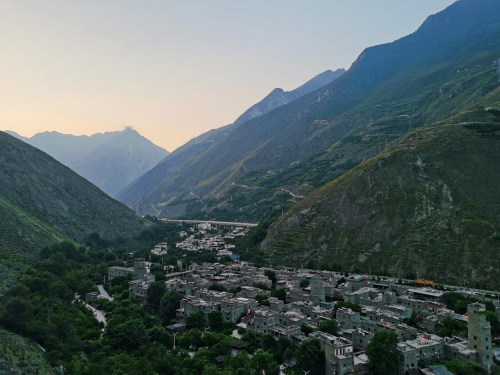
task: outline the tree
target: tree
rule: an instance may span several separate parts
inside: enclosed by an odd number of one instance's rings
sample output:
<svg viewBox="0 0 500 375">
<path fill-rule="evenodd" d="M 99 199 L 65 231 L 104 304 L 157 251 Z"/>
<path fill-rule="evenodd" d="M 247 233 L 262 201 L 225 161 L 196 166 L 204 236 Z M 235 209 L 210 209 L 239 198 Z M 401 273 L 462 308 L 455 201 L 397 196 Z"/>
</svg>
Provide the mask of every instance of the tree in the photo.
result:
<svg viewBox="0 0 500 375">
<path fill-rule="evenodd" d="M 189 329 L 196 328 L 200 329 L 203 328 L 204 321 L 203 312 L 194 312 L 196 313 L 191 313 L 187 318 L 186 323 L 186 327 Z"/>
<path fill-rule="evenodd" d="M 279 375 L 279 368 L 276 363 L 271 354 L 267 352 L 262 350 L 257 350 L 254 354 L 250 361 L 250 365 L 251 369 L 255 371 L 255 374 L 261 374 L 263 369 L 267 375 Z"/>
<path fill-rule="evenodd" d="M 460 300 L 456 302 L 453 308 L 454 311 L 459 314 L 464 314 L 468 311 L 467 310 L 468 301 L 462 300 Z"/>
<path fill-rule="evenodd" d="M 265 277 L 266 276 L 272 281 L 273 285 L 275 285 L 277 280 L 275 271 L 267 270 L 264 273 Z"/>
<path fill-rule="evenodd" d="M 112 326 L 108 326 L 106 333 L 115 348 L 130 351 L 136 350 L 142 345 L 148 343 L 148 336 L 145 328 L 142 322 L 138 319 L 134 319 Z"/>
<path fill-rule="evenodd" d="M 157 309 L 160 305 L 160 302 L 162 297 L 166 290 L 165 283 L 162 281 L 156 281 L 158 282 L 151 283 L 147 291 L 147 301 L 148 305 L 155 306 Z"/>
<path fill-rule="evenodd" d="M 310 281 L 307 279 L 303 279 L 302 281 L 301 279 L 300 286 L 301 288 L 308 287 L 310 285 Z"/>
<path fill-rule="evenodd" d="M 353 311 L 361 313 L 362 309 L 361 308 L 358 304 L 350 302 L 346 301 L 348 302 L 340 302 L 336 304 L 335 305 L 335 310 L 337 310 L 340 308 L 344 307 L 352 310 Z"/>
<path fill-rule="evenodd" d="M 32 314 L 32 307 L 30 302 L 22 298 L 16 297 L 9 299 L 5 305 L 0 312 L 0 321 L 8 328 L 21 333 L 26 333 L 28 323 L 31 318 Z"/>
<path fill-rule="evenodd" d="M 277 298 L 285 302 L 286 300 L 286 289 L 282 288 L 278 288 L 280 289 L 277 289 L 272 292 L 272 296 Z"/>
<path fill-rule="evenodd" d="M 284 361 L 288 363 L 293 359 L 294 355 L 293 351 L 289 348 L 288 348 L 286 349 L 285 350 L 283 356 Z"/>
<path fill-rule="evenodd" d="M 329 320 L 331 321 L 326 321 L 322 322 L 319 326 L 319 330 L 326 333 L 333 335 L 337 334 L 339 328 L 335 320 Z"/>
<path fill-rule="evenodd" d="M 477 364 L 470 362 L 458 359 L 454 359 L 450 361 L 442 361 L 442 362 L 448 370 L 454 374 L 459 375 L 473 375 L 478 373 L 472 368 L 475 366 L 479 366 L 479 364 Z"/>
<path fill-rule="evenodd" d="M 262 283 L 256 283 L 252 285 L 254 286 L 252 287 L 258 288 L 264 290 L 270 291 L 271 290 L 266 284 Z"/>
<path fill-rule="evenodd" d="M 276 342 L 272 334 L 267 333 L 263 335 L 261 339 L 261 345 L 263 349 L 263 350 L 267 351 L 275 347 L 276 343 Z"/>
<path fill-rule="evenodd" d="M 223 317 L 221 312 L 217 310 L 215 310 L 210 312 L 208 316 L 210 329 L 213 331 L 221 331 L 223 327 Z"/>
<path fill-rule="evenodd" d="M 168 291 L 161 297 L 160 304 L 160 315 L 162 320 L 165 324 L 169 324 L 171 320 L 176 316 L 176 311 L 180 306 L 180 302 L 183 298 L 183 294 L 175 291 Z"/>
<path fill-rule="evenodd" d="M 407 323 L 410 326 L 415 327 L 417 323 L 416 318 L 417 318 L 417 314 L 414 312 L 412 312 L 412 314 L 410 318 L 408 318 Z"/>
<path fill-rule="evenodd" d="M 222 292 L 223 292 L 227 291 L 225 287 L 222 285 L 214 283 L 215 284 L 211 284 L 208 289 L 211 290 Z"/>
<path fill-rule="evenodd" d="M 325 372 L 325 357 L 324 352 L 320 350 L 319 343 L 317 339 L 309 339 L 302 342 L 300 346 L 296 351 L 295 356 L 303 371 L 310 371 L 310 375 L 323 375 Z"/>
<path fill-rule="evenodd" d="M 498 316 L 496 313 L 489 311 L 485 311 L 486 320 L 490 322 L 492 333 L 496 335 L 500 332 L 500 321 Z"/>
<path fill-rule="evenodd" d="M 269 305 L 269 302 L 265 303 L 269 297 L 267 295 L 263 294 L 260 294 L 256 296 L 256 300 L 261 304 L 264 304 Z"/>
<path fill-rule="evenodd" d="M 305 335 L 309 335 L 310 333 L 314 332 L 313 328 L 312 328 L 309 326 L 305 324 L 302 324 L 301 326 L 301 330 Z"/>
<path fill-rule="evenodd" d="M 280 350 L 293 349 L 294 345 L 292 341 L 289 339 L 285 337 L 280 337 L 278 340 L 278 346 Z"/>
<path fill-rule="evenodd" d="M 402 361 L 402 353 L 397 349 L 398 337 L 395 333 L 387 331 L 377 331 L 374 335 L 370 342 L 366 347 L 366 353 L 369 359 L 368 364 L 368 368 L 371 374 L 378 375 L 397 375 Z"/>
<path fill-rule="evenodd" d="M 448 317 L 442 321 L 443 328 L 438 333 L 439 336 L 444 337 L 449 337 L 457 335 L 467 336 L 467 331 L 468 329 L 466 324 L 457 319 L 452 318 Z"/>
</svg>

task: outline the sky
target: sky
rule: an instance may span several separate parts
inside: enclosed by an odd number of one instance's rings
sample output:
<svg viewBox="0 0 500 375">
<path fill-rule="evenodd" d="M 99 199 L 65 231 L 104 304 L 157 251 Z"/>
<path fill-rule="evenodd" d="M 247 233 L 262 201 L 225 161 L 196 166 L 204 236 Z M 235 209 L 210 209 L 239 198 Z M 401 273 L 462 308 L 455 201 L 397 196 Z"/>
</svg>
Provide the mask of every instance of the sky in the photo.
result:
<svg viewBox="0 0 500 375">
<path fill-rule="evenodd" d="M 50 131 L 78 135 L 120 130 L 131 125 L 141 134 L 159 146 L 171 151 L 204 132 L 234 122 L 238 116 L 277 87 L 291 91 L 324 70 L 348 69 L 366 47 L 391 42 L 415 31 L 429 15 L 437 13 L 452 4 L 455 0 L 268 0 L 240 1 L 218 0 L 180 1 L 136 0 L 77 1 L 67 0 L 1 0 L 0 8 L 0 130 L 12 130 L 27 138 L 39 132 Z"/>
</svg>

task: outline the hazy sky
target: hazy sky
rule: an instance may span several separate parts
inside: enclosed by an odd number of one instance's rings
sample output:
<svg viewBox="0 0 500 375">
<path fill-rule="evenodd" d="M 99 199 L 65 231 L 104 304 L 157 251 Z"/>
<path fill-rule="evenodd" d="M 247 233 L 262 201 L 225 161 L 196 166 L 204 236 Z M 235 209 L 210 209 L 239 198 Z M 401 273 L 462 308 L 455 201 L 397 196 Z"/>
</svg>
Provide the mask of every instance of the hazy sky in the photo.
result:
<svg viewBox="0 0 500 375">
<path fill-rule="evenodd" d="M 271 0 L 241 1 L 209 0 L 191 1 L 138 1 L 1 0 L 0 8 L 0 129 L 15 131 L 24 136 L 51 130 L 78 135 L 118 130 L 130 124 L 150 140 L 170 151 L 207 130 L 231 123 L 249 107 L 260 100 L 276 87 L 291 90 L 316 75 L 328 69 L 348 68 L 364 48 L 398 39 L 416 30 L 428 15 L 436 13 L 451 4 L 454 0 L 385 0 L 275 1 Z"/>
</svg>

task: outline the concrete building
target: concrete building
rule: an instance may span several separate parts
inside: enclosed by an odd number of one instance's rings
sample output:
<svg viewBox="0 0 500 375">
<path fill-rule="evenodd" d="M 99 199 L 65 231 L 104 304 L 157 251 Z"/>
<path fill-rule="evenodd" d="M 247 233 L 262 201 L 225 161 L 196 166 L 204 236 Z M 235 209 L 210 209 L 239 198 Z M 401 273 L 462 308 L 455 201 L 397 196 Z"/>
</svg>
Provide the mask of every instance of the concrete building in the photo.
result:
<svg viewBox="0 0 500 375">
<path fill-rule="evenodd" d="M 468 314 L 468 347 L 477 351 L 477 356 L 476 360 L 484 366 L 493 365 L 493 357 L 491 335 L 491 328 L 490 324 L 486 319 L 484 312 L 487 310 L 484 304 L 476 303 L 468 304 L 467 316 Z"/>
<path fill-rule="evenodd" d="M 155 276 L 149 273 L 138 279 L 129 282 L 129 293 L 130 297 L 135 298 L 138 302 L 142 303 L 146 301 L 147 297 L 147 291 L 151 283 L 155 282 Z"/>
<path fill-rule="evenodd" d="M 211 311 L 220 311 L 220 302 L 207 301 L 203 299 L 197 297 L 191 296 L 187 296 L 181 300 L 180 304 L 180 308 L 176 312 L 176 318 L 177 322 L 182 323 L 186 323 L 187 319 L 192 313 L 201 312 L 203 313 L 204 323 L 208 325 L 209 321 L 208 316 Z"/>
<path fill-rule="evenodd" d="M 246 324 L 247 330 L 251 332 L 258 338 L 262 337 L 263 334 L 270 333 L 269 329 L 273 326 L 278 324 L 278 317 L 279 313 L 271 310 L 267 308 L 260 307 L 252 312 L 249 316 L 242 317 L 242 323 Z"/>
<path fill-rule="evenodd" d="M 416 339 L 400 342 L 397 347 L 402 352 L 403 356 L 402 370 L 407 371 L 413 369 L 418 369 L 418 360 L 435 360 L 437 361 L 444 356 L 444 339 L 438 336 L 430 334 L 419 334 Z"/>
<path fill-rule="evenodd" d="M 276 339 L 284 337 L 285 338 L 292 340 L 293 336 L 298 335 L 301 333 L 301 327 L 295 325 L 285 326 L 278 324 L 276 325 L 272 325 L 269 329 L 269 333 L 271 333 Z"/>
<path fill-rule="evenodd" d="M 108 280 L 110 281 L 117 277 L 131 277 L 134 281 L 134 279 L 138 279 L 144 276 L 148 271 L 147 264 L 144 258 L 138 258 L 134 260 L 134 267 L 119 267 L 117 266 L 109 267 L 108 272 Z"/>
<path fill-rule="evenodd" d="M 360 315 L 359 313 L 347 308 L 339 308 L 336 313 L 336 320 L 340 328 L 345 329 L 356 329 L 361 327 Z"/>
<path fill-rule="evenodd" d="M 325 290 L 323 278 L 319 276 L 314 275 L 310 280 L 310 289 L 311 287 L 310 301 L 314 303 L 315 304 L 325 301 Z"/>
<path fill-rule="evenodd" d="M 363 373 L 369 358 L 362 352 L 358 353 L 354 353 L 354 348 L 352 342 L 347 339 L 335 336 L 327 335 L 330 337 L 327 337 L 324 333 L 320 339 L 320 345 L 325 352 L 325 375 L 343 375 L 348 374 Z"/>
</svg>

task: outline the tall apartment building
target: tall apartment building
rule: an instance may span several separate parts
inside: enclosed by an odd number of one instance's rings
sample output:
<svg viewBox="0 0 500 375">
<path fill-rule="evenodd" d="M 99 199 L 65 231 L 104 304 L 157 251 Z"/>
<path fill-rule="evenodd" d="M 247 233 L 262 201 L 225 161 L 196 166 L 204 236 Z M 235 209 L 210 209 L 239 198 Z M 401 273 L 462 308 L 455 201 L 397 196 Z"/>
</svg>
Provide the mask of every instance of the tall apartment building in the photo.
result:
<svg viewBox="0 0 500 375">
<path fill-rule="evenodd" d="M 468 304 L 467 316 L 468 314 L 468 347 L 477 351 L 477 362 L 481 363 L 484 366 L 493 365 L 493 359 L 491 335 L 491 328 L 490 324 L 486 319 L 484 312 L 487 310 L 484 304 L 476 303 Z"/>
</svg>

